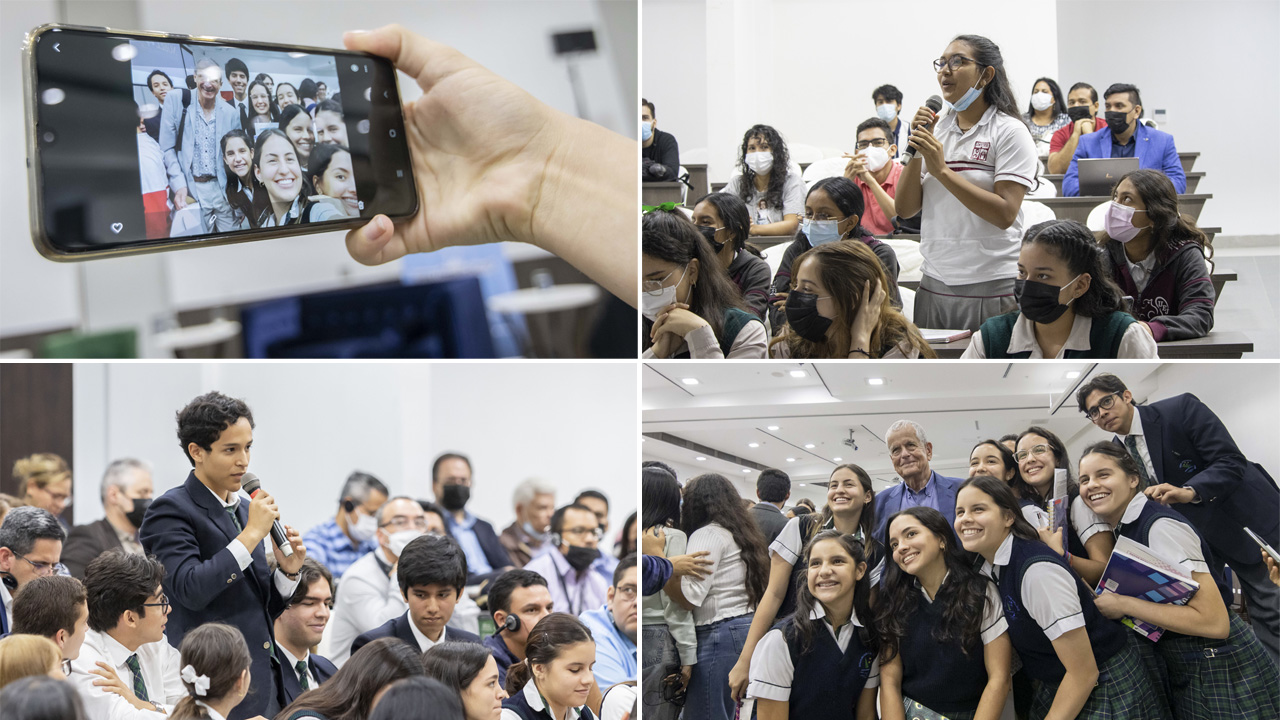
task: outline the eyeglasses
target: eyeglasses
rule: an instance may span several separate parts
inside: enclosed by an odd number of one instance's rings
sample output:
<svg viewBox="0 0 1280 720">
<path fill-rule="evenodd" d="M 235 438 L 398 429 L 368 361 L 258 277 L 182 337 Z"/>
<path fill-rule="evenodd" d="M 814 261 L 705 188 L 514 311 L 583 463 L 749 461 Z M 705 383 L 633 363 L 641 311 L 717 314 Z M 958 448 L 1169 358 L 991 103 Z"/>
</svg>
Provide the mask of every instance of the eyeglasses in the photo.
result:
<svg viewBox="0 0 1280 720">
<path fill-rule="evenodd" d="M 881 138 L 865 141 L 858 141 L 855 145 L 856 150 L 863 150 L 869 147 L 873 147 L 882 148 L 886 147 L 890 144 L 889 141 Z"/>
<path fill-rule="evenodd" d="M 160 601 L 155 603 L 143 603 L 142 607 L 158 607 L 162 608 L 162 612 L 167 614 L 170 610 L 171 604 L 166 595 L 162 594 L 160 597 Z"/>
<path fill-rule="evenodd" d="M 665 284 L 676 271 L 674 270 L 660 280 L 646 280 L 642 282 L 642 288 L 645 293 L 656 295 L 660 294 L 666 285 Z"/>
<path fill-rule="evenodd" d="M 64 673 L 69 678 L 72 672 L 71 667 L 71 659 L 63 659 L 61 662 L 61 666 Z"/>
<path fill-rule="evenodd" d="M 421 517 L 411 518 L 403 516 L 395 516 L 386 523 L 382 524 L 380 527 L 394 526 L 399 527 L 409 526 L 415 529 L 426 531 L 427 526 L 427 522 L 425 517 Z"/>
<path fill-rule="evenodd" d="M 633 600 L 637 597 L 638 589 L 635 585 L 623 585 L 616 588 L 616 592 L 625 600 Z"/>
<path fill-rule="evenodd" d="M 597 540 L 601 539 L 603 535 L 603 531 L 599 527 L 593 528 L 578 527 L 563 530 L 561 534 L 581 537 L 585 536 L 589 536 L 593 537 Z"/>
<path fill-rule="evenodd" d="M 15 553 L 15 555 L 23 560 L 32 566 L 37 576 L 46 577 L 56 574 L 60 563 L 48 563 L 28 560 L 25 556 Z"/>
<path fill-rule="evenodd" d="M 1091 421 L 1096 420 L 1102 410 L 1108 410 L 1112 408 L 1117 398 L 1120 397 L 1120 393 L 1113 392 L 1102 397 L 1097 404 L 1086 409 L 1085 413 Z"/>
<path fill-rule="evenodd" d="M 952 73 L 959 70 L 966 62 L 981 66 L 985 66 L 970 58 L 960 55 L 954 55 L 949 58 L 941 58 L 934 60 L 932 64 L 936 72 L 942 73 L 944 68 L 949 68 Z"/>
<path fill-rule="evenodd" d="M 1029 451 L 1023 450 L 1015 454 L 1016 461 L 1020 463 L 1025 460 L 1029 456 L 1041 457 L 1051 452 L 1051 446 L 1044 444 L 1040 444 L 1032 447 Z"/>
</svg>

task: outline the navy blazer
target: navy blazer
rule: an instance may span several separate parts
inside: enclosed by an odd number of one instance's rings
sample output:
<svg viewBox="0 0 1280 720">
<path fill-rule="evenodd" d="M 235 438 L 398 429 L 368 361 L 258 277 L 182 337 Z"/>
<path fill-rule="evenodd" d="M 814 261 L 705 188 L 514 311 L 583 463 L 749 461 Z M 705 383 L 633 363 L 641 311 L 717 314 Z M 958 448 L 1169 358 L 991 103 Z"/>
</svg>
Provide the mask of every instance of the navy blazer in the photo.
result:
<svg viewBox="0 0 1280 720">
<path fill-rule="evenodd" d="M 1257 546 L 1241 528 L 1248 527 L 1274 547 L 1280 546 L 1280 490 L 1264 468 L 1246 459 L 1219 418 L 1195 396 L 1189 393 L 1135 407 L 1141 419 L 1145 441 L 1158 482 L 1194 489 L 1201 502 L 1175 505 L 1175 509 L 1194 525 L 1218 557 L 1232 564 L 1254 564 L 1263 562 Z M 1118 435 L 1113 441 L 1123 444 Z"/>
<path fill-rule="evenodd" d="M 883 542 L 888 518 L 902 509 L 902 504 L 905 491 L 905 483 L 900 483 L 876 495 L 874 502 L 875 519 L 876 523 L 874 533 L 877 540 Z M 954 526 L 956 496 L 959 486 L 965 481 L 961 479 L 941 475 L 931 470 L 930 482 L 936 482 L 941 513 L 947 518 L 949 526 Z"/>
<path fill-rule="evenodd" d="M 374 629 L 359 635 L 351 644 L 351 655 L 370 642 L 384 637 L 395 637 L 408 644 L 416 650 L 421 649 L 410 626 L 411 621 L 407 612 Z M 483 644 L 479 636 L 449 626 L 444 634 L 447 641 L 472 642 L 479 644 Z"/>
<path fill-rule="evenodd" d="M 177 648 L 187 632 L 206 622 L 221 622 L 238 628 L 244 636 L 252 658 L 250 693 L 233 711 L 228 720 L 239 720 L 260 715 L 272 699 L 277 700 L 281 681 L 278 662 L 272 658 L 274 620 L 285 608 L 286 602 L 274 585 L 262 545 L 253 548 L 251 564 L 242 571 L 228 546 L 239 534 L 224 508 L 210 490 L 191 473 L 183 484 L 156 498 L 146 513 L 138 538 L 148 554 L 153 555 L 166 567 L 162 586 L 172 605 L 166 631 L 169 642 Z M 242 498 L 236 512 L 242 527 L 248 523 L 248 502 Z"/>
<path fill-rule="evenodd" d="M 281 672 L 282 681 L 280 689 L 282 708 L 296 700 L 303 692 L 297 676 L 296 669 L 282 667 Z M 308 665 L 311 675 L 315 678 L 317 685 L 322 684 L 328 680 L 337 670 L 336 666 L 326 658 L 310 653 L 308 657 Z"/>
</svg>

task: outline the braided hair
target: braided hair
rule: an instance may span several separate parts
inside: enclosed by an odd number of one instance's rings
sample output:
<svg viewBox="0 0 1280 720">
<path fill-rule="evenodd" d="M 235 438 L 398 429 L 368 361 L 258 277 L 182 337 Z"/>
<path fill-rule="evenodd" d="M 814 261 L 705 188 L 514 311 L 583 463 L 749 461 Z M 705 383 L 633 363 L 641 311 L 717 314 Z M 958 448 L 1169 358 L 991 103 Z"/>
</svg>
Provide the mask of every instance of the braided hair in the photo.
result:
<svg viewBox="0 0 1280 720">
<path fill-rule="evenodd" d="M 1047 246 L 1053 255 L 1065 262 L 1071 273 L 1077 276 L 1087 272 L 1091 279 L 1090 285 L 1083 295 L 1075 299 L 1072 306 L 1076 315 L 1092 318 L 1099 318 L 1124 309 L 1122 302 L 1123 294 L 1112 278 L 1109 264 L 1103 252 L 1086 226 L 1075 220 L 1050 220 L 1033 225 L 1025 234 L 1022 245 L 1037 244 Z"/>
</svg>

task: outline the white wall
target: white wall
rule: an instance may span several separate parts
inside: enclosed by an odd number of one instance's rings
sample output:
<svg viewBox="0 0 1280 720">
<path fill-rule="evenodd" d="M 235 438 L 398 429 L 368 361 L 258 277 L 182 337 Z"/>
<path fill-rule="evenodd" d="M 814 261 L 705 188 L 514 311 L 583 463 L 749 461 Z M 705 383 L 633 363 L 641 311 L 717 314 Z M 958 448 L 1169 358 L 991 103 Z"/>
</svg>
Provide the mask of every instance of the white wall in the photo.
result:
<svg viewBox="0 0 1280 720">
<path fill-rule="evenodd" d="M 1202 226 L 1222 226 L 1224 235 L 1277 235 L 1277 229 L 1268 211 L 1280 194 L 1280 148 L 1266 131 L 1253 140 L 1248 118 L 1272 118 L 1280 114 L 1280 56 L 1274 50 L 1280 34 L 1280 3 L 1270 0 L 1173 0 L 1157 3 L 1132 0 L 1083 1 L 1059 0 L 1057 12 L 1061 81 L 1065 87 L 1083 79 L 1102 91 L 1113 82 L 1129 82 L 1140 89 L 1148 118 L 1158 107 L 1168 110 L 1168 122 L 1163 128 L 1174 135 L 1178 151 L 1202 153 L 1192 170 L 1208 172 L 1196 192 L 1213 194 L 1198 221 Z"/>
<path fill-rule="evenodd" d="M 639 503 L 636 482 L 637 376 L 634 364 L 563 364 L 231 363 L 209 364 L 171 363 L 76 364 L 74 371 L 74 490 L 78 517 L 86 522 L 100 516 L 99 481 L 109 460 L 134 455 L 154 464 L 157 494 L 181 483 L 191 469 L 176 440 L 175 413 L 195 396 L 215 389 L 248 402 L 257 423 L 251 468 L 278 501 L 286 520 L 304 531 L 333 515 L 343 480 L 356 468 L 378 476 L 396 493 L 431 499 L 430 468 L 435 455 L 452 449 L 470 455 L 475 473 L 471 509 L 502 529 L 515 517 L 510 498 L 515 486 L 528 477 L 538 476 L 558 484 L 557 502 L 569 502 L 579 489 L 598 488 L 611 498 L 611 528 L 618 529 Z"/>
</svg>

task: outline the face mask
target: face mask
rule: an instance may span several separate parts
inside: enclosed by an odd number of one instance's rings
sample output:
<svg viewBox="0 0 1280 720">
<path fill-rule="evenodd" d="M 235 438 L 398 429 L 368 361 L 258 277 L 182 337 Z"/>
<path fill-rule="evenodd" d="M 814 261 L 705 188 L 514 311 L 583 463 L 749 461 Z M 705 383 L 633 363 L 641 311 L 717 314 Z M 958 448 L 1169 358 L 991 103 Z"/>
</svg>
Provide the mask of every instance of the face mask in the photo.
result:
<svg viewBox="0 0 1280 720">
<path fill-rule="evenodd" d="M 1128 113 L 1115 111 L 1105 111 L 1105 119 L 1108 127 L 1111 131 L 1113 135 L 1118 136 L 1124 133 L 1129 128 L 1129 123 L 1127 119 Z"/>
<path fill-rule="evenodd" d="M 546 542 L 548 533 L 540 532 L 536 531 L 532 525 L 532 524 L 526 521 L 521 526 L 525 533 L 533 538 Z"/>
<path fill-rule="evenodd" d="M 817 301 L 824 298 L 819 298 L 816 294 L 793 290 L 788 295 L 785 305 L 785 312 L 788 323 L 796 334 L 809 342 L 818 343 L 824 342 L 826 338 L 826 332 L 834 320 L 820 315 L 816 308 Z"/>
<path fill-rule="evenodd" d="M 898 111 L 894 104 L 890 103 L 886 103 L 877 106 L 876 109 L 877 116 L 886 123 L 890 123 L 897 117 Z"/>
<path fill-rule="evenodd" d="M 566 555 L 566 559 L 573 569 L 579 572 L 586 570 L 599 556 L 599 550 L 594 548 L 570 546 Z"/>
<path fill-rule="evenodd" d="M 703 236 L 709 242 L 716 253 L 718 253 L 724 248 L 725 243 L 716 242 L 715 237 L 718 230 L 724 228 L 716 228 L 704 226 L 699 226 L 698 229 Z"/>
<path fill-rule="evenodd" d="M 348 521 L 347 531 L 350 537 L 358 543 L 362 543 L 374 536 L 377 530 L 377 520 L 371 515 L 356 512 L 356 521 L 352 522 Z"/>
<path fill-rule="evenodd" d="M 662 288 L 658 294 L 642 291 L 641 298 L 642 312 L 644 316 L 652 322 L 656 321 L 658 315 L 669 305 L 677 301 L 676 291 L 687 270 L 687 265 L 679 280 L 672 286 Z"/>
<path fill-rule="evenodd" d="M 470 488 L 468 486 L 456 484 L 445 485 L 442 492 L 441 505 L 447 510 L 453 512 L 458 511 L 463 509 L 468 501 Z"/>
<path fill-rule="evenodd" d="M 873 173 L 877 172 L 887 164 L 889 160 L 889 156 L 886 148 L 876 147 L 868 147 L 866 150 L 862 151 L 866 160 L 868 170 Z"/>
<path fill-rule="evenodd" d="M 1049 108 L 1054 102 L 1052 94 L 1044 91 L 1033 93 L 1031 100 L 1032 107 L 1037 111 L 1043 111 Z"/>
<path fill-rule="evenodd" d="M 1073 123 L 1083 119 L 1090 118 L 1092 115 L 1090 108 L 1087 106 L 1075 106 L 1067 108 L 1067 114 Z"/>
<path fill-rule="evenodd" d="M 133 509 L 125 514 L 126 520 L 135 528 L 140 528 L 146 511 L 151 503 L 151 499 L 133 499 Z"/>
<path fill-rule="evenodd" d="M 808 238 L 812 247 L 816 247 L 839 240 L 840 236 L 838 229 L 839 221 L 831 220 L 813 220 L 806 218 L 803 222 L 803 232 Z"/>
<path fill-rule="evenodd" d="M 1132 225 L 1132 218 L 1135 212 L 1146 212 L 1112 201 L 1107 210 L 1104 223 L 1105 230 L 1111 238 L 1126 244 L 1146 228 L 1138 228 Z"/>
<path fill-rule="evenodd" d="M 425 533 L 417 530 L 410 529 L 397 532 L 390 535 L 388 543 L 389 549 L 392 555 L 398 558 L 408 544 Z"/>
<path fill-rule="evenodd" d="M 1066 305 L 1060 304 L 1058 299 L 1062 290 L 1074 283 L 1078 277 L 1061 287 L 1055 286 L 1044 283 L 1019 279 L 1015 280 L 1015 289 L 1014 294 L 1021 313 L 1031 321 L 1043 324 L 1052 323 L 1062 316 L 1068 308 L 1070 301 Z"/>
<path fill-rule="evenodd" d="M 951 105 L 953 111 L 957 112 L 961 112 L 965 110 L 981 95 L 983 91 L 977 87 L 976 81 L 975 85 L 968 90 L 957 102 Z"/>
<path fill-rule="evenodd" d="M 646 142 L 651 138 L 652 134 L 652 123 L 648 121 L 644 121 L 642 124 L 642 140 Z"/>
<path fill-rule="evenodd" d="M 757 174 L 766 174 L 770 172 L 773 164 L 773 154 L 769 152 L 746 153 L 745 160 L 748 167 Z"/>
</svg>

